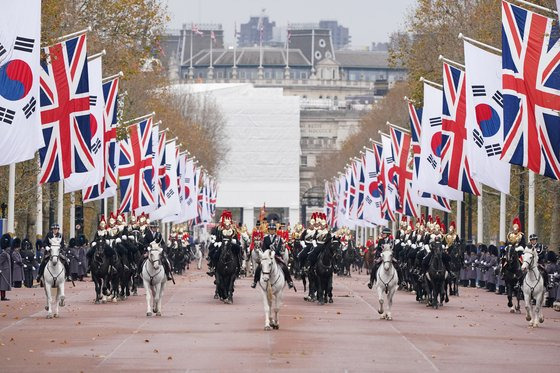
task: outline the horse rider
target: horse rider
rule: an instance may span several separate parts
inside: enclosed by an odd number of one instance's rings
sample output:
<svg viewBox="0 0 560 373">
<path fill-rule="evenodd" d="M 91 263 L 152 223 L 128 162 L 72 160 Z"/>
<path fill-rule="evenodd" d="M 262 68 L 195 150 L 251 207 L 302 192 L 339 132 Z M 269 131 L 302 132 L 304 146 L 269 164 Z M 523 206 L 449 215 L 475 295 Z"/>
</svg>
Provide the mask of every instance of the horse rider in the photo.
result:
<svg viewBox="0 0 560 373">
<path fill-rule="evenodd" d="M 317 216 L 315 226 L 316 231 L 315 240 L 312 242 L 311 249 L 308 253 L 308 261 L 309 267 L 313 267 L 316 263 L 320 254 L 327 247 L 331 244 L 332 240 L 332 236 L 329 230 L 326 218 L 326 214 L 322 213 L 317 213 Z"/>
<path fill-rule="evenodd" d="M 519 217 L 515 217 L 512 224 L 512 231 L 509 232 L 507 236 L 507 244 L 513 246 L 516 250 L 521 255 L 526 245 L 526 239 L 524 233 L 520 229 L 521 225 Z"/>
<path fill-rule="evenodd" d="M 209 248 L 208 259 L 208 269 L 207 275 L 211 277 L 215 276 L 215 269 L 221 254 L 222 246 L 226 243 L 232 243 L 237 244 L 236 233 L 235 227 L 233 226 L 232 215 L 230 211 L 224 210 L 220 217 L 220 224 L 213 228 L 211 232 L 211 244 Z M 227 238 L 227 242 L 223 242 L 225 238 Z M 238 263 L 241 264 L 241 259 Z"/>
<path fill-rule="evenodd" d="M 140 275 L 142 270 L 144 263 L 148 257 L 148 249 L 151 243 L 154 242 L 163 248 L 164 241 L 162 236 L 158 229 L 156 222 L 151 222 L 148 229 L 144 229 L 143 242 L 146 245 L 142 260 L 140 262 L 138 269 Z M 166 254 L 165 250 L 162 250 L 161 257 L 161 264 L 163 265 L 166 276 L 168 281 L 174 281 L 172 274 L 171 266 Z M 146 217 L 146 223 L 148 223 L 148 219 Z"/>
<path fill-rule="evenodd" d="M 317 213 L 313 213 L 309 221 L 309 223 L 306 229 L 304 229 L 299 238 L 302 249 L 298 255 L 298 259 L 300 264 L 300 268 L 303 268 L 306 262 L 308 254 L 312 250 L 315 239 L 317 233 L 315 225 L 316 223 Z"/>
<path fill-rule="evenodd" d="M 533 250 L 537 253 L 538 257 L 538 268 L 540 272 L 543 277 L 544 284 L 544 288 L 547 289 L 549 281 L 549 279 L 545 269 L 546 254 L 547 250 L 543 246 L 542 244 L 538 243 L 538 238 L 537 234 L 532 233 L 529 237 L 529 244 L 526 248 Z"/>
<path fill-rule="evenodd" d="M 282 238 L 278 235 L 276 231 L 276 224 L 272 221 L 268 226 L 268 230 L 269 234 L 264 238 L 262 251 L 269 250 L 275 252 L 275 257 L 276 261 L 282 270 L 283 272 L 289 288 L 295 288 L 287 265 L 280 256 L 281 254 L 280 252 L 285 243 Z M 253 283 L 251 285 L 252 288 L 255 288 L 260 279 L 261 271 L 262 271 L 261 264 L 259 263 L 255 272 Z"/>
<path fill-rule="evenodd" d="M 460 244 L 460 238 L 458 234 L 456 232 L 456 222 L 452 221 L 449 226 L 448 232 L 444 236 L 445 243 L 448 248 L 451 248 L 452 246 Z"/>
<path fill-rule="evenodd" d="M 391 244 L 392 246 L 393 240 L 391 234 L 391 230 L 385 226 L 382 231 L 381 236 L 379 239 L 375 248 L 375 259 L 372 270 L 370 274 L 370 280 L 368 286 L 371 290 L 373 287 L 373 285 L 376 280 L 377 271 L 382 262 L 381 253 L 383 250 L 383 246 L 387 244 Z M 399 264 L 395 257 L 392 258 L 392 263 L 396 271 L 400 281 L 402 282 L 403 280 L 402 272 Z"/>
<path fill-rule="evenodd" d="M 64 239 L 60 231 L 60 227 L 57 223 L 51 224 L 51 229 L 45 238 L 46 250 L 38 271 L 37 281 L 41 281 L 43 276 L 44 270 L 50 258 L 50 247 L 52 244 L 54 238 L 60 239 L 60 250 L 59 257 L 65 268 L 65 272 L 68 277 L 70 274 L 69 261 L 63 253 L 63 249 L 65 246 Z"/>
</svg>

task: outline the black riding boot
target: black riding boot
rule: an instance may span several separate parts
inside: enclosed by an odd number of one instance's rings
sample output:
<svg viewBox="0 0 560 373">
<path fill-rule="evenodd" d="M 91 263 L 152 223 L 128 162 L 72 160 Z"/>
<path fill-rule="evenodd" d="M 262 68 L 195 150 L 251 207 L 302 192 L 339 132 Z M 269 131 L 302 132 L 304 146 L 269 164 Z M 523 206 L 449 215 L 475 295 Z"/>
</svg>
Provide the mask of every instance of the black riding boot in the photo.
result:
<svg viewBox="0 0 560 373">
<path fill-rule="evenodd" d="M 41 281 L 43 276 L 44 270 L 49 260 L 49 256 L 44 256 L 42 261 L 38 270 L 37 278 L 36 279 L 38 282 Z"/>
<path fill-rule="evenodd" d="M 252 288 L 255 288 L 260 279 L 261 271 L 261 265 L 259 264 L 256 269 L 255 272 L 253 283 L 251 285 Z"/>
<path fill-rule="evenodd" d="M 378 269 L 381 262 L 379 261 L 375 261 L 370 274 L 370 280 L 368 284 L 368 286 L 371 290 L 373 287 L 374 282 L 375 284 L 376 278 L 376 274 Z"/>
<path fill-rule="evenodd" d="M 173 278 L 171 272 L 171 267 L 169 262 L 166 257 L 163 257 L 163 265 L 166 276 L 168 281 L 171 281 Z"/>
<path fill-rule="evenodd" d="M 289 272 L 288 266 L 282 261 L 278 262 L 283 272 L 288 285 L 290 289 L 292 288 L 296 289 L 294 287 L 293 281 Z M 296 290 L 295 290 L 296 292 L 298 291 Z"/>
</svg>

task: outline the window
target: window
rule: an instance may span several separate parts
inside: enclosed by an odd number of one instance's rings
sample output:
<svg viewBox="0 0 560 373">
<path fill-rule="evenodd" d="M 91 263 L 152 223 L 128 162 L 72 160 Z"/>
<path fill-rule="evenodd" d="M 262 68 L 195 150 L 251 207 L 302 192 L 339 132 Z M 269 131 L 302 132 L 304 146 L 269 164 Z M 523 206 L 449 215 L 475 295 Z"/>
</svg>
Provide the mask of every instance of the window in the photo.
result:
<svg viewBox="0 0 560 373">
<path fill-rule="evenodd" d="M 307 79 L 307 72 L 300 72 L 300 79 Z"/>
<path fill-rule="evenodd" d="M 217 73 L 217 77 L 218 79 L 222 79 L 224 78 L 224 74 L 223 71 L 218 71 Z"/>
<path fill-rule="evenodd" d="M 300 159 L 300 165 L 303 166 L 307 166 L 307 156 L 301 156 Z"/>
</svg>

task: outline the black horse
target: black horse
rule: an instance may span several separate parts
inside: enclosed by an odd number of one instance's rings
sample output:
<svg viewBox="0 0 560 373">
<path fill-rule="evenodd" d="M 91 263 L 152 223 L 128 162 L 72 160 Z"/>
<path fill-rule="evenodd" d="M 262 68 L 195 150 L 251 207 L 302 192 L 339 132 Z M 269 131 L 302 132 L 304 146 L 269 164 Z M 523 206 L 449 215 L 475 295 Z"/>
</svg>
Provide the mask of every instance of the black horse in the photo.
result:
<svg viewBox="0 0 560 373">
<path fill-rule="evenodd" d="M 347 245 L 346 249 L 342 251 L 341 260 L 341 270 L 338 274 L 341 276 L 346 276 L 351 277 L 351 270 L 352 264 L 354 264 L 357 256 L 359 256 L 354 244 L 351 240 Z"/>
<path fill-rule="evenodd" d="M 316 263 L 314 267 L 314 270 L 316 278 L 317 302 L 321 305 L 328 301 L 328 303 L 333 303 L 332 289 L 333 275 L 338 269 L 335 264 L 340 260 L 341 255 L 340 248 L 340 242 L 337 238 L 333 238 L 327 246 L 322 251 L 319 255 Z"/>
<path fill-rule="evenodd" d="M 100 237 L 91 243 L 91 247 L 87 254 L 90 269 L 95 287 L 96 296 L 95 303 L 99 303 L 102 299 L 102 295 L 106 296 L 110 295 L 109 290 L 110 286 L 107 282 L 108 276 L 109 264 L 108 255 L 112 255 L 112 248 L 107 243 L 105 239 Z"/>
<path fill-rule="evenodd" d="M 501 259 L 500 266 L 502 277 L 506 285 L 506 290 L 509 308 L 511 313 L 520 313 L 520 300 L 522 297 L 521 287 L 518 285 L 522 276 L 520 257 L 513 246 L 510 245 L 506 247 L 505 254 Z M 514 295 L 517 299 L 517 304 L 514 309 L 512 299 Z"/>
<path fill-rule="evenodd" d="M 464 249 L 462 245 L 455 244 L 448 248 L 450 260 L 449 264 L 451 272 L 453 274 L 447 283 L 449 287 L 449 294 L 452 295 L 459 296 L 459 286 L 458 286 L 460 275 L 460 271 L 463 265 Z"/>
<path fill-rule="evenodd" d="M 434 308 L 438 309 L 438 306 L 442 306 L 445 298 L 446 303 L 448 300 L 446 293 L 445 284 L 447 276 L 447 271 L 443 263 L 442 254 L 442 245 L 440 242 L 436 242 L 431 245 L 431 257 L 429 260 L 429 266 L 426 277 L 430 290 L 431 305 L 428 301 L 428 306 L 430 305 Z"/>
<path fill-rule="evenodd" d="M 229 304 L 233 303 L 234 282 L 239 272 L 239 258 L 241 247 L 238 245 L 233 243 L 229 240 L 224 240 L 221 246 L 221 250 L 215 272 L 216 282 L 216 295 L 225 303 Z"/>
</svg>

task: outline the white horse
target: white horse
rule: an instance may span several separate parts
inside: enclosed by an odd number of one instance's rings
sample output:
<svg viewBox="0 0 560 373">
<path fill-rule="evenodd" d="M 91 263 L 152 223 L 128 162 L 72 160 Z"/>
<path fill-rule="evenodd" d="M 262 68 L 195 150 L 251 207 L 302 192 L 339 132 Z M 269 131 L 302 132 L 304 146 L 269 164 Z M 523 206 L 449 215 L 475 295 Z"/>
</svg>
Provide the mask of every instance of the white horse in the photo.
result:
<svg viewBox="0 0 560 373">
<path fill-rule="evenodd" d="M 544 301 L 544 295 L 545 291 L 544 286 L 544 281 L 538 268 L 538 255 L 536 251 L 532 249 L 526 248 L 523 254 L 523 263 L 521 268 L 525 275 L 522 286 L 524 297 L 526 313 L 526 319 L 531 327 L 538 327 L 538 324 L 544 322 L 544 317 L 542 313 L 542 308 Z M 533 300 L 535 304 L 533 306 Z"/>
<path fill-rule="evenodd" d="M 278 313 L 282 305 L 283 293 L 284 287 L 286 283 L 283 272 L 275 260 L 275 253 L 267 249 L 264 253 L 260 254 L 261 274 L 259 285 L 262 293 L 265 312 L 265 325 L 264 330 L 279 329 Z"/>
<path fill-rule="evenodd" d="M 392 263 L 393 253 L 391 249 L 384 248 L 381 254 L 382 262 L 377 271 L 376 276 L 376 285 L 380 307 L 378 313 L 381 315 L 380 319 L 392 320 L 391 308 L 392 306 L 393 297 L 398 287 L 398 282 L 399 280 L 397 272 Z M 387 303 L 386 310 L 383 308 L 385 300 L 386 297 Z"/>
<path fill-rule="evenodd" d="M 43 275 L 43 280 L 46 297 L 46 303 L 45 310 L 47 310 L 47 319 L 51 319 L 53 315 L 56 319 L 59 315 L 59 306 L 64 306 L 65 299 L 64 288 L 66 277 L 65 268 L 59 257 L 60 255 L 60 247 L 61 239 L 57 238 L 50 238 L 51 245 L 50 248 L 50 258 L 45 268 Z M 51 306 L 52 300 L 52 289 L 57 287 L 57 294 L 54 306 L 54 316 Z"/>
<path fill-rule="evenodd" d="M 202 252 L 200 248 L 200 244 L 195 244 L 194 247 L 194 260 L 195 260 L 197 264 L 197 268 L 199 271 L 202 267 L 202 264 L 203 256 Z"/>
<path fill-rule="evenodd" d="M 148 252 L 148 257 L 143 266 L 142 273 L 143 284 L 146 291 L 147 310 L 146 315 L 148 316 L 152 316 L 152 312 L 161 317 L 161 309 L 162 299 L 167 278 L 165 274 L 164 268 L 161 262 L 163 249 L 156 243 L 152 242 Z"/>
</svg>

